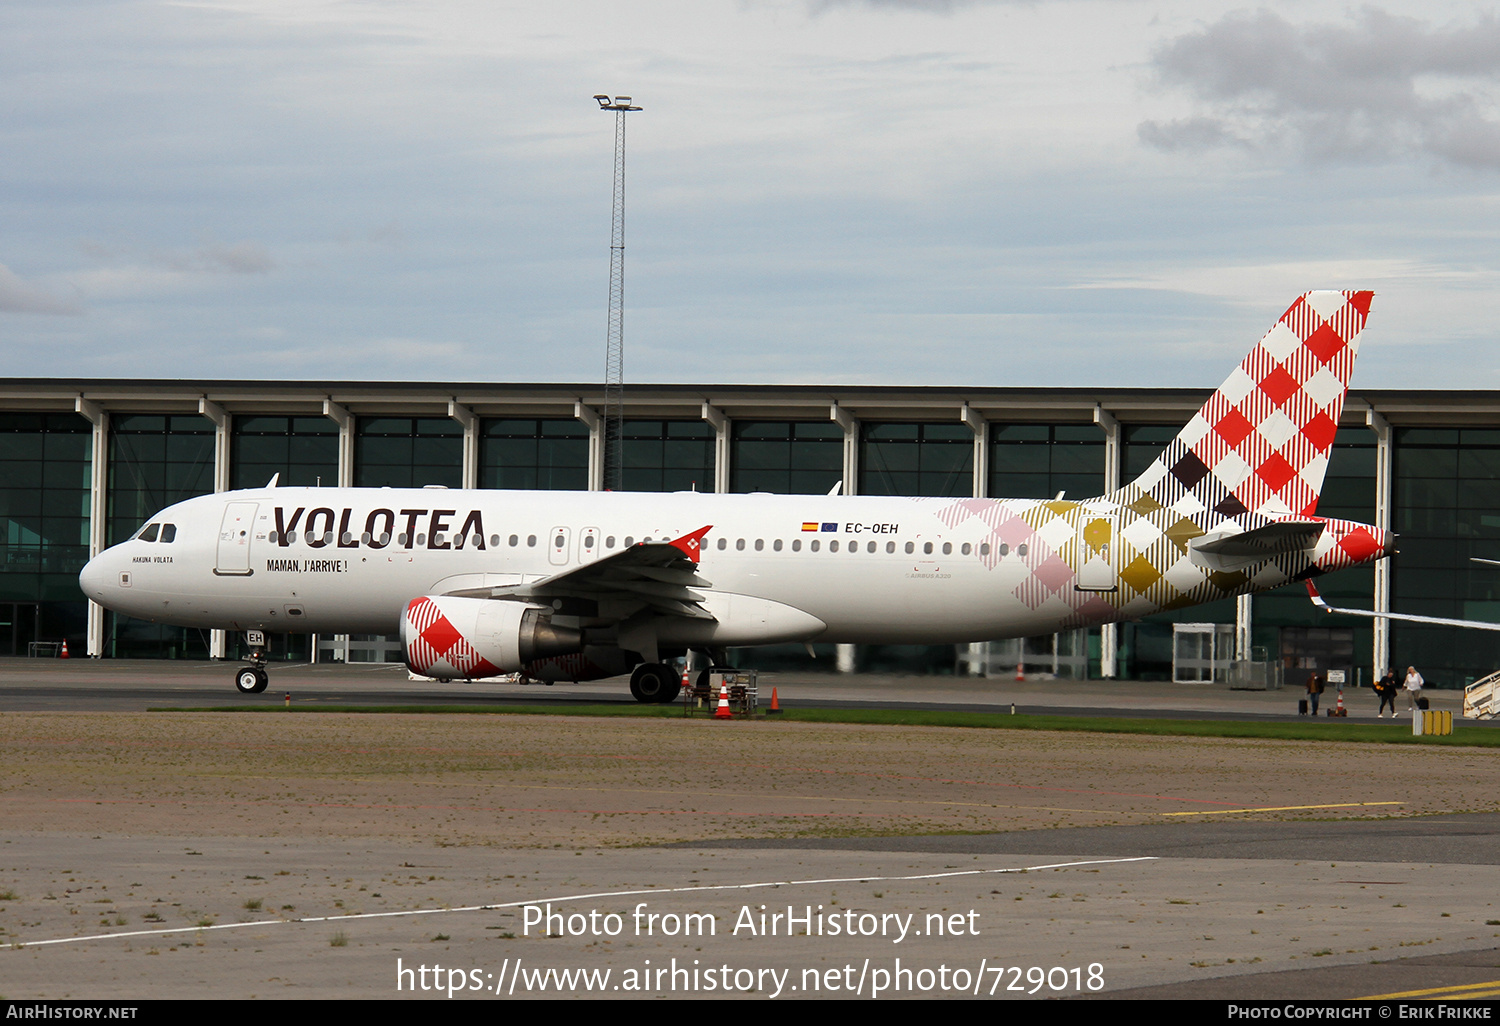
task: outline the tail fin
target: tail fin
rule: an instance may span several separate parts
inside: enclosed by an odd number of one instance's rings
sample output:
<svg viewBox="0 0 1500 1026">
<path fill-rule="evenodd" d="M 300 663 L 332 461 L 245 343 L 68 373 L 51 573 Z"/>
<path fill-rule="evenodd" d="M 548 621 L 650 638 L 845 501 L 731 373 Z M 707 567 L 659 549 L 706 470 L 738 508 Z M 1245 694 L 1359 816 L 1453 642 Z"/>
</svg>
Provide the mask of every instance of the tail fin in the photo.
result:
<svg viewBox="0 0 1500 1026">
<path fill-rule="evenodd" d="M 1248 512 L 1270 516 L 1314 514 L 1357 351 L 1358 336 L 1366 323 L 1373 292 L 1314 291 L 1298 298 L 1153 464 L 1128 488 L 1162 507 L 1172 507 L 1185 516 L 1208 510 L 1227 518 Z"/>
</svg>

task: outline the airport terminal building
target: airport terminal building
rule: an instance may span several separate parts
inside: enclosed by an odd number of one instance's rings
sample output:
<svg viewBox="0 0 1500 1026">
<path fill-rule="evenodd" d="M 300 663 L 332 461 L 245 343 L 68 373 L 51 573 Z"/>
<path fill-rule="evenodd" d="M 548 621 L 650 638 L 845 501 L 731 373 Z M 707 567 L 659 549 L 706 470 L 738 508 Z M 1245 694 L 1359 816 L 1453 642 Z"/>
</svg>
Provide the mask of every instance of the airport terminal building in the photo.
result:
<svg viewBox="0 0 1500 1026">
<path fill-rule="evenodd" d="M 73 655 L 152 658 L 237 656 L 239 638 L 142 622 L 109 613 L 83 599 L 76 576 L 90 555 L 129 536 L 158 509 L 194 495 L 265 484 L 275 473 L 287 485 L 595 489 L 603 484 L 600 385 L 10 379 L 0 381 L 0 515 L 5 529 L 0 567 L 0 655 L 47 654 L 65 638 Z M 625 392 L 624 489 L 825 494 L 838 483 L 850 494 L 1082 499 L 1108 491 L 1144 470 L 1207 399 L 1209 389 L 630 385 Z M 1500 622 L 1500 569 L 1470 558 L 1500 559 L 1500 392 L 1372 390 L 1350 391 L 1317 513 L 1371 523 L 1399 532 L 1398 557 L 1322 577 L 1319 588 L 1333 605 Z M 1367 684 L 1375 667 L 1417 665 L 1430 685 L 1456 687 L 1500 668 L 1500 634 L 1319 615 L 1301 585 L 1067 635 L 959 647 L 817 646 L 817 663 L 798 645 L 758 651 L 745 665 L 948 673 L 1057 672 L 1059 676 L 1218 680 L 1231 659 L 1278 662 L 1292 681 L 1309 669 L 1344 668 Z M 400 646 L 390 638 L 285 636 L 274 640 L 274 658 L 400 661 Z"/>
</svg>

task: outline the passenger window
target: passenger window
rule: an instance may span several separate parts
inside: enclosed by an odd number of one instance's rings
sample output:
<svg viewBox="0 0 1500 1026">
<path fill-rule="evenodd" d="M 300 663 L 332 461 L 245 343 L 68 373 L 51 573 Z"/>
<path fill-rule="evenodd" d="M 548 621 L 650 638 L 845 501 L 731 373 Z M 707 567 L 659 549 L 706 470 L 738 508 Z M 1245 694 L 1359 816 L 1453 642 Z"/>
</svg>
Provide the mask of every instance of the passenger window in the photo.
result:
<svg viewBox="0 0 1500 1026">
<path fill-rule="evenodd" d="M 169 543 L 175 540 L 176 530 L 175 524 L 163 524 L 159 541 L 163 543 Z"/>
<path fill-rule="evenodd" d="M 797 552 L 801 550 L 801 539 L 793 539 L 791 545 L 792 551 Z"/>
<path fill-rule="evenodd" d="M 628 548 L 632 546 L 634 542 L 633 536 L 625 536 L 624 541 L 624 547 Z"/>
<path fill-rule="evenodd" d="M 754 545 L 755 551 L 763 551 L 764 547 L 764 543 L 763 539 L 756 539 Z"/>
<path fill-rule="evenodd" d="M 1009 555 L 1009 547 L 1008 543 L 1001 543 L 999 547 L 999 555 L 1002 557 Z"/>
<path fill-rule="evenodd" d="M 721 551 L 726 550 L 727 546 L 727 539 L 722 537 L 717 540 L 717 548 Z"/>
<path fill-rule="evenodd" d="M 877 542 L 872 541 L 867 544 L 867 551 L 870 553 L 875 553 L 877 550 Z"/>
<path fill-rule="evenodd" d="M 913 542 L 907 542 L 905 545 L 905 553 L 910 554 L 914 553 L 915 547 Z"/>
<path fill-rule="evenodd" d="M 829 551 L 832 552 L 839 552 L 839 540 L 830 540 Z"/>
<path fill-rule="evenodd" d="M 924 543 L 923 550 L 924 554 L 932 554 L 933 550 L 933 543 L 929 542 Z"/>
<path fill-rule="evenodd" d="M 605 547 L 609 549 L 614 549 L 616 540 L 614 536 L 607 536 L 605 540 Z"/>
<path fill-rule="evenodd" d="M 944 555 L 948 555 L 952 553 L 952 543 L 944 543 L 942 548 L 942 552 Z"/>
<path fill-rule="evenodd" d="M 971 552 L 971 547 L 970 543 L 964 543 L 961 548 L 961 554 L 968 556 Z"/>
<path fill-rule="evenodd" d="M 745 547 L 745 540 L 742 538 L 736 540 L 736 547 L 735 545 L 737 551 L 743 551 Z"/>
<path fill-rule="evenodd" d="M 782 551 L 783 546 L 783 542 L 780 538 L 773 541 L 773 550 L 778 552 Z"/>
<path fill-rule="evenodd" d="M 527 541 L 528 547 L 535 547 L 537 543 L 537 537 L 534 535 L 529 535 Z"/>
<path fill-rule="evenodd" d="M 1028 551 L 1028 547 L 1025 543 L 1018 545 L 1016 551 L 1018 556 L 1025 557 Z"/>
<path fill-rule="evenodd" d="M 156 542 L 160 526 L 158 523 L 152 523 L 143 529 L 137 536 L 138 540 L 149 542 Z"/>
<path fill-rule="evenodd" d="M 815 539 L 810 542 L 809 549 L 814 552 L 819 551 L 820 545 L 820 540 Z"/>
<path fill-rule="evenodd" d="M 893 540 L 887 543 L 886 548 L 886 552 L 892 554 L 896 551 L 896 544 Z"/>
<path fill-rule="evenodd" d="M 982 543 L 979 547 L 979 554 L 982 556 L 989 556 L 991 546 L 987 543 Z"/>
</svg>

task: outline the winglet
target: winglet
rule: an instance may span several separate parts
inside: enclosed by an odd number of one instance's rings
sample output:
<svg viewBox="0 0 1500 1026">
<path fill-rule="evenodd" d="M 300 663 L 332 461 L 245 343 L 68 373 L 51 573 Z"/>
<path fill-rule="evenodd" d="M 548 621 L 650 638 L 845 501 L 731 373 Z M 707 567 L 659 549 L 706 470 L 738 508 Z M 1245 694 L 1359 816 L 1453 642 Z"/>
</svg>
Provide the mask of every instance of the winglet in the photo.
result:
<svg viewBox="0 0 1500 1026">
<path fill-rule="evenodd" d="M 706 525 L 698 530 L 670 542 L 669 544 L 683 552 L 686 557 L 695 564 L 699 562 L 702 539 L 711 529 L 713 525 Z"/>
<path fill-rule="evenodd" d="M 1311 600 L 1316 607 L 1321 611 L 1326 612 L 1331 612 L 1332 610 L 1318 592 L 1311 580 L 1306 580 L 1305 583 Z"/>
</svg>

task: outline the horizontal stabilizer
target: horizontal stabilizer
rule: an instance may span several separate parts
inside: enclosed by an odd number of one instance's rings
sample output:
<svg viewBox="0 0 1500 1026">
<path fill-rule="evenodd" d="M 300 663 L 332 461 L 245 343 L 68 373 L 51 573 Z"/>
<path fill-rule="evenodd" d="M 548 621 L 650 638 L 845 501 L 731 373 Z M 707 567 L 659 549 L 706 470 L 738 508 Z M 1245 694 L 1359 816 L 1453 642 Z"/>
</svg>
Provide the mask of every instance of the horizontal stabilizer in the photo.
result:
<svg viewBox="0 0 1500 1026">
<path fill-rule="evenodd" d="M 1255 563 L 1267 561 L 1280 554 L 1307 551 L 1316 546 L 1326 527 L 1322 521 L 1299 521 L 1274 522 L 1249 531 L 1220 530 L 1198 537 L 1189 543 L 1190 557 L 1195 564 L 1213 570 L 1232 571 Z"/>
</svg>

